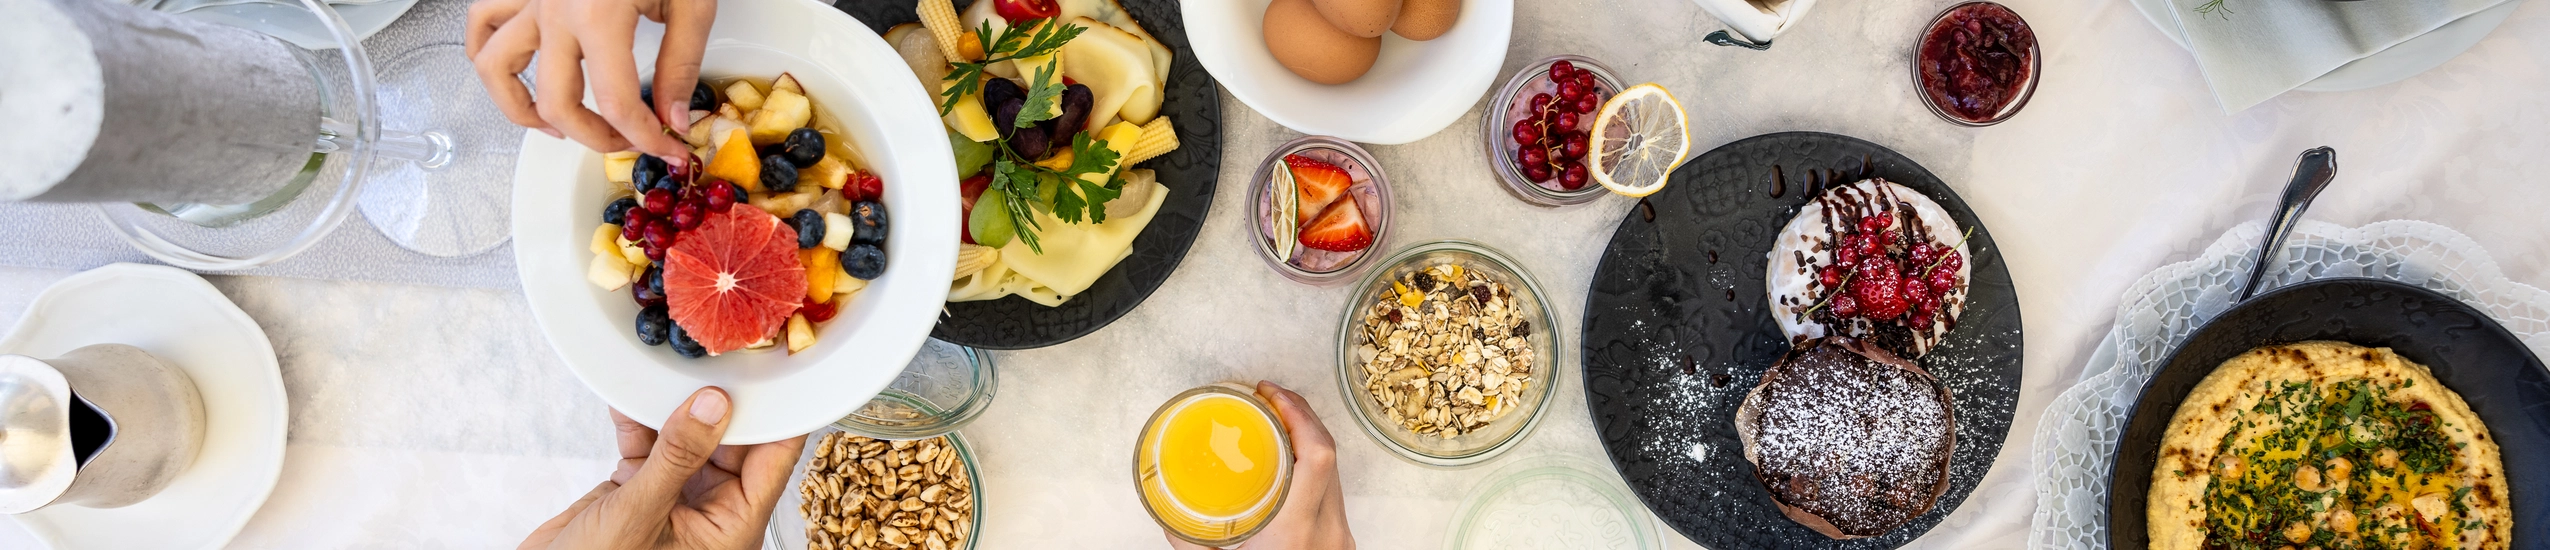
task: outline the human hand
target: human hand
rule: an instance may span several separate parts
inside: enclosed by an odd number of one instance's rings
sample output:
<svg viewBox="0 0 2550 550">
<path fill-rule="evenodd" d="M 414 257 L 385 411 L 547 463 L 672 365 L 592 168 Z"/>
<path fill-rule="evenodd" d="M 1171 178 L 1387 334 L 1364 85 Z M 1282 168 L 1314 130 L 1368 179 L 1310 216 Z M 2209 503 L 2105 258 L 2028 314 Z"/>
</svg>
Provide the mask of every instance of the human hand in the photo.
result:
<svg viewBox="0 0 2550 550">
<path fill-rule="evenodd" d="M 719 446 L 732 405 L 722 388 L 701 388 L 665 422 L 661 434 L 613 410 L 622 459 L 612 477 L 533 531 L 518 547 L 598 550 L 649 548 L 721 549 L 759 548 L 768 520 L 806 441 L 802 436 L 753 446 Z"/>
<path fill-rule="evenodd" d="M 1298 394 L 1268 381 L 1260 381 L 1256 388 L 1258 395 L 1273 406 L 1290 435 L 1294 458 L 1293 475 L 1286 499 L 1267 525 L 1238 548 L 1249 550 L 1351 550 L 1355 547 L 1344 512 L 1342 489 L 1336 466 L 1334 441 L 1311 407 Z M 1168 534 L 1168 541 L 1174 550 L 1208 550 Z"/>
<path fill-rule="evenodd" d="M 689 146 L 665 132 L 666 125 L 690 123 L 688 101 L 697 80 L 705 45 L 716 14 L 716 0 L 480 0 L 470 8 L 465 49 L 495 104 L 514 123 L 562 138 L 570 138 L 595 151 L 635 150 L 662 158 L 677 166 L 687 161 Z M 640 16 L 666 24 L 657 60 L 654 86 L 656 105 L 643 104 L 633 53 L 634 29 Z M 517 76 L 532 64 L 538 52 L 536 98 Z M 592 85 L 598 112 L 582 106 L 585 85 Z"/>
</svg>

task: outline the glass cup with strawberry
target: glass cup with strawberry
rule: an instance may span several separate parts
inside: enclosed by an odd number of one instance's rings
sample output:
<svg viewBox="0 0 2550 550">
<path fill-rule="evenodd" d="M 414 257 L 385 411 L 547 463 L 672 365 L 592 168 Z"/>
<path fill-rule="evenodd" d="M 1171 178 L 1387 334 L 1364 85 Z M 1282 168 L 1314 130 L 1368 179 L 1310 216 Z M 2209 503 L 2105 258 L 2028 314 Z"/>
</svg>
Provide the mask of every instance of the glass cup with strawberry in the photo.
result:
<svg viewBox="0 0 2550 550">
<path fill-rule="evenodd" d="M 1387 176 L 1368 153 L 1351 142 L 1324 136 L 1307 136 L 1282 145 L 1257 167 L 1251 188 L 1252 235 L 1260 257 L 1285 277 L 1304 284 L 1327 285 L 1348 279 L 1364 265 L 1376 245 L 1385 239 L 1391 212 L 1391 197 Z"/>
</svg>

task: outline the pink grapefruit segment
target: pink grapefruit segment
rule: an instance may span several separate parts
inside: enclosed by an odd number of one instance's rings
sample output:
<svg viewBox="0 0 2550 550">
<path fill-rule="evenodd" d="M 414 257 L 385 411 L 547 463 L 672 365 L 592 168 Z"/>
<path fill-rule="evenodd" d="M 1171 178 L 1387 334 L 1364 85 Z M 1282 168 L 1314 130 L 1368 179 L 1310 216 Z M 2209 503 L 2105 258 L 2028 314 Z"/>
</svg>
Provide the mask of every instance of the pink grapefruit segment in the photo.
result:
<svg viewBox="0 0 2550 550">
<path fill-rule="evenodd" d="M 796 231 L 759 208 L 739 203 L 722 212 L 711 212 L 697 228 L 682 232 L 676 244 L 666 251 L 663 277 L 669 317 L 713 355 L 746 347 L 776 335 L 800 305 L 809 285 L 804 266 L 798 261 Z"/>
</svg>

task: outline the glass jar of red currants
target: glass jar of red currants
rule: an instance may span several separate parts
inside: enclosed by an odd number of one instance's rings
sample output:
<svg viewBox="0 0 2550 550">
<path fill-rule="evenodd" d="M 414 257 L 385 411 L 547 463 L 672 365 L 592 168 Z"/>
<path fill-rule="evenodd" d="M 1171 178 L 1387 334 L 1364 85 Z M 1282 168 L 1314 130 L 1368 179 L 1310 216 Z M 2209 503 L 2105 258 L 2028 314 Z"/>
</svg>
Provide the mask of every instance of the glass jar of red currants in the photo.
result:
<svg viewBox="0 0 2550 550">
<path fill-rule="evenodd" d="M 1548 208 L 1586 203 L 1604 195 L 1604 188 L 1592 182 L 1585 159 L 1589 151 L 1589 130 L 1602 103 L 1621 88 L 1609 69 L 1586 57 L 1560 54 L 1531 64 L 1509 79 L 1492 99 L 1483 137 L 1495 170 L 1511 194 L 1527 202 Z"/>
</svg>

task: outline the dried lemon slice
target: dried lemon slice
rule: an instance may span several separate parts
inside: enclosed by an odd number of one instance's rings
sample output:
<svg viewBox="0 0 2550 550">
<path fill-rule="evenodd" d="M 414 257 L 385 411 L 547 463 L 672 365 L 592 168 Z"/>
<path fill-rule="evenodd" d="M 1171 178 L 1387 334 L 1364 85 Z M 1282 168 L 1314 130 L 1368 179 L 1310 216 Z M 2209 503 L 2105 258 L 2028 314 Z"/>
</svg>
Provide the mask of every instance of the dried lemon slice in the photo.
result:
<svg viewBox="0 0 2550 550">
<path fill-rule="evenodd" d="M 1590 130 L 1589 168 L 1593 179 L 1612 192 L 1630 197 L 1642 197 L 1660 190 L 1689 150 L 1689 139 L 1684 109 L 1668 91 L 1652 82 L 1625 89 L 1604 103 Z"/>
</svg>

